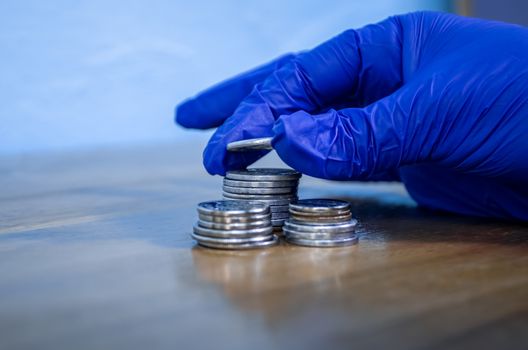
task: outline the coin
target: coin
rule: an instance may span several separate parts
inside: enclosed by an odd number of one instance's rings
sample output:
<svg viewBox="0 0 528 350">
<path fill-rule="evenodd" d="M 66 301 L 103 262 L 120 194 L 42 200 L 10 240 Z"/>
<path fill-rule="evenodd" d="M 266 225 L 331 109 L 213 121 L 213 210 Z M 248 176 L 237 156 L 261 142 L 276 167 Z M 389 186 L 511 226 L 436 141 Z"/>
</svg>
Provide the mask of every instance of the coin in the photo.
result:
<svg viewBox="0 0 528 350">
<path fill-rule="evenodd" d="M 293 215 L 306 218 L 306 220 L 310 220 L 312 218 L 318 218 L 347 216 L 351 215 L 351 214 L 350 210 L 329 211 L 325 212 L 301 212 L 294 209 L 293 210 L 290 206 L 289 212 Z"/>
<path fill-rule="evenodd" d="M 260 150 L 269 150 L 273 149 L 271 144 L 273 137 L 267 137 L 265 138 L 256 138 L 237 141 L 231 142 L 227 144 L 227 151 L 237 151 Z"/>
<path fill-rule="evenodd" d="M 275 219 L 285 219 L 290 218 L 290 216 L 288 212 L 275 212 L 277 213 L 272 213 L 272 218 Z"/>
<path fill-rule="evenodd" d="M 265 188 L 284 187 L 297 188 L 298 184 L 298 180 L 282 181 L 249 181 L 233 180 L 225 178 L 224 177 L 223 184 L 227 186 L 240 187 L 261 188 Z"/>
<path fill-rule="evenodd" d="M 229 231 L 223 230 L 215 229 L 200 227 L 197 223 L 193 227 L 193 233 L 204 236 L 224 238 L 245 237 L 249 237 L 270 234 L 272 233 L 272 228 L 271 226 L 255 228 L 250 229 L 228 230 Z"/>
<path fill-rule="evenodd" d="M 293 239 L 304 239 L 325 240 L 340 239 L 347 238 L 352 236 L 356 236 L 356 233 L 354 231 L 341 233 L 317 232 L 300 232 L 292 229 L 288 227 L 283 226 L 284 231 Z"/>
<path fill-rule="evenodd" d="M 298 232 L 319 233 L 326 233 L 331 234 L 355 232 L 354 231 L 358 221 L 354 219 L 347 222 L 344 222 L 332 224 L 321 224 L 313 225 L 293 222 L 288 219 L 284 224 L 285 228 Z"/>
<path fill-rule="evenodd" d="M 358 243 L 358 239 L 357 235 L 352 236 L 345 238 L 325 240 L 326 239 L 306 239 L 294 238 L 287 235 L 287 230 L 283 228 L 285 235 L 285 240 L 289 243 L 297 245 L 312 247 L 336 247 L 347 246 L 352 245 Z"/>
<path fill-rule="evenodd" d="M 247 194 L 249 195 L 244 194 L 228 193 L 230 192 L 223 191 L 224 198 L 225 197 L 236 199 L 251 200 L 255 201 L 272 200 L 286 200 L 290 201 L 298 199 L 296 194 L 285 194 L 273 195 L 269 195 Z"/>
<path fill-rule="evenodd" d="M 200 236 L 212 238 L 199 244 L 210 246 L 213 244 L 218 245 L 219 240 L 241 239 L 269 235 L 275 232 L 283 232 L 279 229 L 289 217 L 289 203 L 298 200 L 297 193 L 298 181 L 302 174 L 290 169 L 262 168 L 254 168 L 246 170 L 228 172 L 223 182 L 223 201 L 205 202 L 199 204 L 198 209 L 199 221 L 193 226 L 193 234 L 200 238 Z M 226 248 L 225 243 L 221 248 Z"/>
<path fill-rule="evenodd" d="M 225 178 L 233 180 L 256 181 L 278 181 L 297 180 L 302 176 L 299 172 L 289 169 L 267 168 L 249 168 L 251 169 L 228 171 Z"/>
<path fill-rule="evenodd" d="M 230 171 L 224 179 L 223 188 L 224 201 L 208 202 L 201 203 L 198 207 L 198 221 L 193 228 L 193 236 L 200 245 L 214 248 L 231 249 L 242 249 L 262 247 L 274 244 L 278 241 L 272 233 L 282 234 L 281 227 L 290 216 L 289 209 L 290 202 L 298 200 L 297 193 L 298 184 L 301 174 L 293 170 L 272 168 L 266 169 L 253 168 L 248 170 L 236 171 Z M 260 237 L 270 237 L 268 241 L 262 241 Z"/>
<path fill-rule="evenodd" d="M 287 194 L 291 194 L 295 195 L 297 191 L 297 188 L 283 187 L 263 188 L 241 187 L 235 187 L 224 185 L 222 190 L 229 193 L 237 194 L 250 195 L 274 195 Z"/>
<path fill-rule="evenodd" d="M 280 213 L 284 212 L 289 213 L 289 205 L 274 205 L 270 206 L 270 210 L 273 214 L 274 213 L 280 212 Z"/>
<path fill-rule="evenodd" d="M 289 204 L 291 200 L 289 199 L 259 199 L 258 201 L 266 204 L 271 207 L 272 206 L 283 206 Z M 230 194 L 224 192 L 223 195 L 225 199 L 242 201 L 245 199 L 239 198 L 234 198 L 230 196 Z M 245 200 L 251 201 L 255 201 L 255 199 L 247 199 Z"/>
<path fill-rule="evenodd" d="M 323 216 L 319 217 L 307 216 L 301 216 L 294 214 L 290 212 L 290 217 L 292 222 L 304 224 L 316 225 L 334 223 L 346 222 L 352 219 L 352 214 L 337 216 Z"/>
<path fill-rule="evenodd" d="M 297 212 L 306 213 L 337 212 L 350 211 L 350 203 L 345 201 L 329 199 L 304 199 L 290 204 L 290 210 L 293 210 Z"/>
<path fill-rule="evenodd" d="M 198 220 L 198 226 L 205 228 L 208 228 L 218 230 L 227 230 L 225 231 L 234 230 L 245 230 L 254 228 L 269 227 L 271 224 L 271 220 L 258 220 L 246 222 L 238 223 L 221 223 L 206 221 Z"/>
<path fill-rule="evenodd" d="M 271 220 L 271 213 L 261 214 L 256 214 L 237 216 L 225 216 L 207 215 L 199 213 L 198 216 L 199 220 L 204 221 L 216 223 L 222 223 L 226 224 L 235 223 L 245 223 L 255 221 L 267 220 Z"/>
<path fill-rule="evenodd" d="M 276 227 L 277 226 L 283 226 L 284 223 L 286 219 L 272 219 L 271 222 L 272 226 Z"/>
<path fill-rule="evenodd" d="M 198 244 L 205 247 L 219 249 L 242 250 L 248 249 L 263 248 L 273 246 L 278 243 L 278 239 L 275 235 L 271 235 L 269 240 L 248 243 L 236 244 L 231 244 L 219 243 L 204 241 L 198 241 Z"/>
<path fill-rule="evenodd" d="M 217 201 L 212 201 L 199 203 L 197 208 L 198 212 L 206 215 L 227 216 L 261 214 L 269 213 L 269 207 L 265 203 L 256 201 L 240 201 L 222 200 Z"/>
<path fill-rule="evenodd" d="M 246 243 L 259 242 L 268 240 L 272 239 L 272 234 L 251 237 L 237 238 L 221 238 L 205 236 L 194 233 L 192 233 L 191 236 L 194 239 L 201 242 L 211 242 L 221 244 L 241 244 Z"/>
</svg>

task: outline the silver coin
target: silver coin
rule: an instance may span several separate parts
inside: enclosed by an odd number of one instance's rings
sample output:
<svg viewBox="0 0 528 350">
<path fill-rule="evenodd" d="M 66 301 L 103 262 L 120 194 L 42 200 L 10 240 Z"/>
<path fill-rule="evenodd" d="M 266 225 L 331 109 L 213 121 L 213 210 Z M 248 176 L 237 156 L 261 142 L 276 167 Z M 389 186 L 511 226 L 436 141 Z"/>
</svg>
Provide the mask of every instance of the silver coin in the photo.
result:
<svg viewBox="0 0 528 350">
<path fill-rule="evenodd" d="M 354 219 L 347 222 L 332 224 L 323 224 L 313 225 L 294 222 L 287 220 L 284 224 L 286 228 L 293 230 L 297 232 L 322 233 L 327 233 L 331 234 L 344 233 L 354 232 L 358 221 Z"/>
<path fill-rule="evenodd" d="M 276 213 L 272 213 L 272 214 L 271 218 L 275 220 L 280 219 L 288 219 L 290 217 L 288 213 L 286 212 L 284 213 L 278 212 Z"/>
<path fill-rule="evenodd" d="M 316 225 L 333 224 L 345 222 L 352 220 L 352 215 L 332 216 L 317 217 L 313 216 L 307 217 L 309 216 L 300 216 L 290 213 L 290 219 L 292 222 L 309 225 Z"/>
<path fill-rule="evenodd" d="M 278 243 L 278 239 L 279 238 L 272 234 L 270 240 L 249 243 L 237 244 L 229 244 L 209 242 L 202 241 L 198 241 L 198 244 L 205 247 L 218 249 L 239 250 L 262 248 L 273 246 Z"/>
<path fill-rule="evenodd" d="M 286 219 L 272 219 L 271 222 L 272 226 L 276 227 L 279 226 L 283 226 Z"/>
<path fill-rule="evenodd" d="M 336 240 L 320 240 L 304 239 L 294 238 L 286 236 L 285 238 L 287 242 L 292 244 L 311 247 L 337 247 L 348 246 L 353 245 L 358 243 L 358 236 L 352 236 L 347 238 Z"/>
<path fill-rule="evenodd" d="M 231 193 L 223 191 L 223 193 L 224 197 L 233 198 L 233 199 L 252 200 L 256 201 L 269 200 L 290 200 L 288 201 L 296 200 L 297 196 L 296 194 L 289 194 L 269 195 L 245 194 L 241 194 Z"/>
<path fill-rule="evenodd" d="M 229 171 L 225 174 L 227 179 L 249 181 L 279 181 L 298 180 L 302 175 L 298 172 L 290 169 L 268 168 L 250 168 L 250 169 L 234 171 Z"/>
<path fill-rule="evenodd" d="M 341 200 L 327 199 L 304 199 L 290 204 L 290 210 L 303 213 L 310 213 L 341 212 L 350 210 L 350 203 Z"/>
<path fill-rule="evenodd" d="M 260 150 L 269 150 L 273 149 L 271 144 L 273 137 L 267 137 L 265 138 L 256 138 L 237 141 L 232 142 L 228 143 L 226 147 L 228 151 L 237 151 Z"/>
<path fill-rule="evenodd" d="M 314 221 L 322 221 L 320 222 L 329 221 L 347 221 L 353 218 L 351 213 L 335 215 L 301 215 L 296 212 L 292 211 L 289 211 L 290 215 L 300 221 L 307 221 L 305 222 Z"/>
<path fill-rule="evenodd" d="M 215 223 L 222 223 L 226 224 L 235 223 L 245 223 L 255 221 L 267 220 L 271 220 L 271 213 L 261 214 L 257 214 L 238 216 L 223 216 L 207 215 L 199 213 L 198 216 L 199 220 L 204 221 Z"/>
<path fill-rule="evenodd" d="M 351 214 L 350 210 L 343 211 L 343 210 L 338 211 L 318 212 L 311 212 L 313 213 L 305 212 L 300 212 L 294 209 L 290 208 L 289 211 L 292 215 L 295 215 L 308 220 L 311 218 L 327 218 L 334 217 L 347 216 L 351 216 Z"/>
<path fill-rule="evenodd" d="M 274 206 L 281 206 L 289 204 L 292 200 L 296 200 L 294 199 L 258 199 L 258 201 L 264 203 L 271 207 Z M 248 199 L 236 198 L 232 198 L 229 193 L 224 193 L 222 194 L 225 200 L 232 200 L 243 201 L 245 200 L 255 202 L 253 201 L 257 201 L 256 199 Z"/>
<path fill-rule="evenodd" d="M 307 214 L 309 213 L 303 213 L 290 209 L 289 211 L 291 215 L 298 217 L 301 219 L 309 220 L 318 218 L 325 219 L 338 218 L 342 218 L 353 215 L 350 211 L 346 212 L 347 211 L 332 212 L 322 213 L 318 214 L 314 213 Z"/>
<path fill-rule="evenodd" d="M 224 185 L 229 186 L 235 187 L 264 188 L 287 187 L 293 188 L 297 188 L 298 184 L 298 180 L 284 181 L 249 181 L 233 180 L 224 178 L 223 183 Z"/>
<path fill-rule="evenodd" d="M 212 201 L 199 203 L 197 207 L 198 212 L 206 215 L 227 216 L 247 215 L 258 214 L 264 214 L 269 213 L 269 207 L 265 203 L 256 201 L 241 201 L 221 200 L 216 201 Z"/>
<path fill-rule="evenodd" d="M 220 238 L 204 236 L 194 233 L 192 233 L 191 236 L 194 239 L 200 242 L 210 242 L 220 244 L 240 244 L 258 242 L 266 241 L 272 239 L 272 234 L 251 237 L 241 238 Z"/>
<path fill-rule="evenodd" d="M 246 230 L 254 228 L 269 227 L 271 224 L 271 220 L 262 220 L 252 221 L 240 223 L 220 223 L 198 220 L 198 226 L 205 228 L 228 231 L 233 230 Z"/>
<path fill-rule="evenodd" d="M 223 238 L 249 237 L 270 234 L 272 233 L 272 228 L 271 226 L 255 228 L 250 229 L 228 230 L 229 231 L 201 227 L 196 223 L 193 227 L 193 232 L 198 235 L 205 236 Z"/>
<path fill-rule="evenodd" d="M 222 189 L 226 192 L 231 193 L 237 194 L 256 195 L 268 195 L 287 194 L 291 194 L 296 195 L 297 191 L 297 188 L 282 187 L 266 188 L 262 188 L 240 187 L 236 187 L 228 186 L 224 185 Z"/>
<path fill-rule="evenodd" d="M 286 205 L 274 205 L 270 206 L 270 210 L 272 213 L 279 212 L 288 212 L 289 214 L 289 206 L 288 204 Z"/>
<path fill-rule="evenodd" d="M 258 201 L 261 202 L 265 203 L 271 207 L 274 206 L 281 206 L 289 203 L 291 201 L 288 199 L 283 199 L 271 200 L 263 199 Z M 234 198 L 230 198 L 224 195 L 225 200 L 230 200 Z M 244 200 L 242 199 L 235 199 L 238 200 Z M 251 201 L 254 201 L 254 199 L 251 199 Z"/>
<path fill-rule="evenodd" d="M 292 239 L 300 239 L 323 240 L 339 240 L 357 236 L 355 232 L 339 233 L 338 234 L 325 232 L 310 233 L 308 232 L 299 232 L 291 229 L 283 225 L 283 230 L 286 236 L 290 237 Z"/>
</svg>

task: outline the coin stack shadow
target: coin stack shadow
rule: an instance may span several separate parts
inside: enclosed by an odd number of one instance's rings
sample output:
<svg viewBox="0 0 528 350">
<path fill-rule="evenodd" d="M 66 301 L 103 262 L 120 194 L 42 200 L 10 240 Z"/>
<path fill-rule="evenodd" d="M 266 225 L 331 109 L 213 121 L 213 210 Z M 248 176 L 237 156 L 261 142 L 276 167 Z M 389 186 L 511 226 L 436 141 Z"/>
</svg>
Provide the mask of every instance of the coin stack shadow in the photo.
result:
<svg viewBox="0 0 528 350">
<path fill-rule="evenodd" d="M 228 171 L 223 182 L 223 198 L 229 200 L 235 200 L 258 201 L 269 205 L 271 213 L 271 222 L 275 232 L 279 233 L 285 221 L 289 216 L 289 204 L 298 199 L 297 192 L 300 177 L 303 176 L 299 172 L 289 169 L 263 168 L 249 168 L 251 169 L 236 171 Z"/>
<path fill-rule="evenodd" d="M 318 247 L 330 247 L 345 246 L 357 243 L 358 239 L 355 229 L 358 220 L 353 219 L 349 203 L 345 201 L 326 199 L 305 199 L 289 205 L 290 218 L 285 221 L 283 229 L 286 241 L 293 244 L 305 246 Z"/>
<path fill-rule="evenodd" d="M 191 235 L 200 245 L 211 248 L 226 249 L 241 249 L 260 248 L 275 245 L 279 239 L 273 233 L 273 228 L 271 225 L 271 213 L 268 206 L 264 203 L 253 201 L 234 201 L 222 200 L 199 203 L 197 208 L 199 219 L 193 228 L 193 234 Z"/>
</svg>

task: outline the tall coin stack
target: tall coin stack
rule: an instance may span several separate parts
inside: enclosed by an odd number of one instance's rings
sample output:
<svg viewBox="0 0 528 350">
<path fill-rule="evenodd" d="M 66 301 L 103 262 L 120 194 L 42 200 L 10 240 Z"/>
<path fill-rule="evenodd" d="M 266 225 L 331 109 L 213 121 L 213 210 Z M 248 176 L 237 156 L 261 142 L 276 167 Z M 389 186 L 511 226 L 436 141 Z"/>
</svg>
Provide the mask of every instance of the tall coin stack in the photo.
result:
<svg viewBox="0 0 528 350">
<path fill-rule="evenodd" d="M 357 220 L 353 219 L 349 203 L 345 201 L 326 199 L 303 199 L 289 205 L 290 218 L 285 221 L 283 229 L 286 241 L 290 243 L 304 246 L 319 247 L 333 247 L 350 245 L 358 242 L 358 238 L 355 230 L 357 224 Z"/>
<path fill-rule="evenodd" d="M 227 201 L 222 200 L 199 203 L 197 208 L 199 219 L 193 228 L 193 234 L 191 235 L 200 245 L 211 248 L 226 249 L 245 249 L 265 247 L 275 245 L 279 239 L 273 234 L 272 219 L 272 215 L 268 206 L 264 203 L 253 201 Z"/>
<path fill-rule="evenodd" d="M 258 201 L 268 205 L 271 212 L 271 222 L 276 231 L 280 229 L 289 215 L 289 204 L 297 200 L 297 190 L 301 173 L 288 169 L 264 168 L 251 168 L 246 170 L 232 171 L 228 171 L 223 182 L 223 199 L 232 200 Z"/>
</svg>

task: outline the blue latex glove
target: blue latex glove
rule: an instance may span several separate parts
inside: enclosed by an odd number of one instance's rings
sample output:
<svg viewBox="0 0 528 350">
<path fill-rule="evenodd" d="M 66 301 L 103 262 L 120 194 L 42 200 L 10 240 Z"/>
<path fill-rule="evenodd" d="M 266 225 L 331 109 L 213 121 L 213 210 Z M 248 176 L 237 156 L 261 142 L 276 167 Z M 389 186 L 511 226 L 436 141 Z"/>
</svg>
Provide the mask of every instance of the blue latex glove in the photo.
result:
<svg viewBox="0 0 528 350">
<path fill-rule="evenodd" d="M 234 153 L 226 152 L 226 144 L 236 140 L 273 135 L 274 148 L 285 163 L 307 175 L 334 180 L 388 180 L 401 178 L 413 198 L 423 206 L 466 214 L 528 220 L 528 28 L 440 13 L 420 12 L 389 18 L 381 23 L 347 31 L 310 51 L 288 56 L 214 87 L 179 106 L 175 120 L 184 127 L 203 128 L 218 127 L 204 151 L 204 164 L 209 173 L 222 175 L 229 169 L 246 167 L 266 152 Z"/>
</svg>

